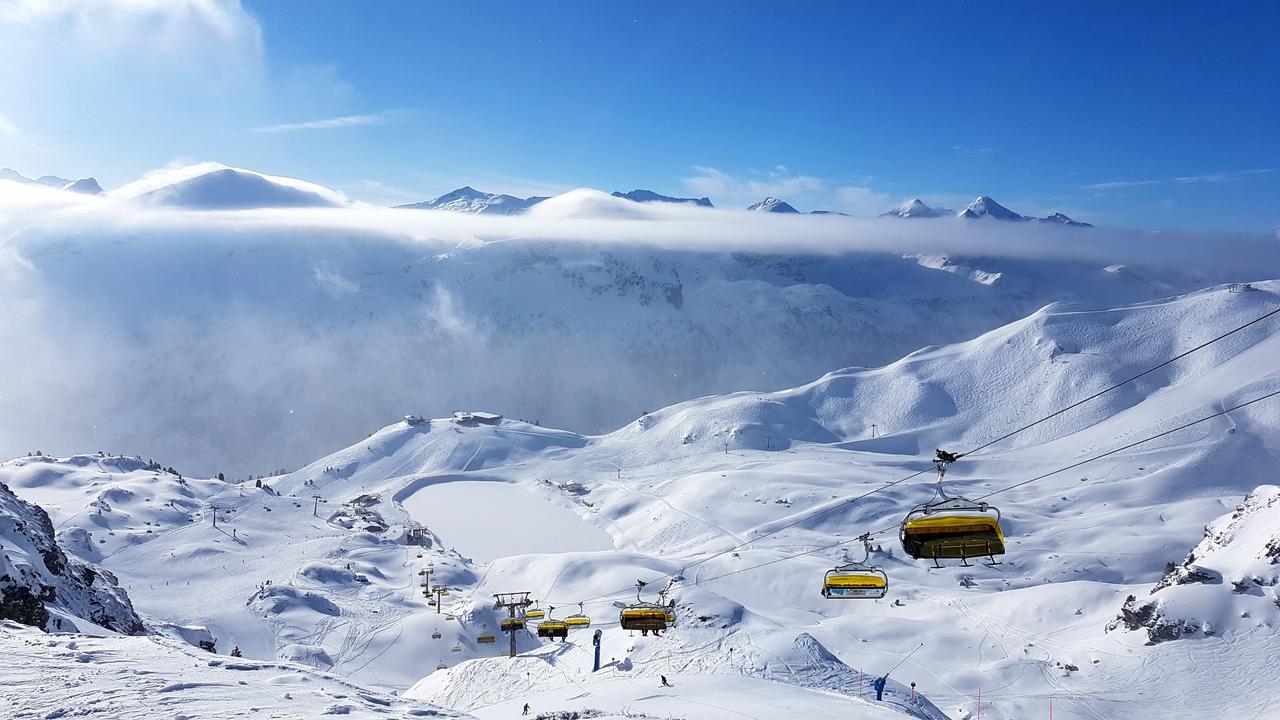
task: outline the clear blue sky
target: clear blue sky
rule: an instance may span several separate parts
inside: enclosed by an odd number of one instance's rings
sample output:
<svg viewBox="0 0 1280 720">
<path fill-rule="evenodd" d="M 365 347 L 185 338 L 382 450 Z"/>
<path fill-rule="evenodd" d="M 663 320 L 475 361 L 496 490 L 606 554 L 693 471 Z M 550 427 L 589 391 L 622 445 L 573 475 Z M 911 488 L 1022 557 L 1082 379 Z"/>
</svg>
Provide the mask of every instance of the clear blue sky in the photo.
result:
<svg viewBox="0 0 1280 720">
<path fill-rule="evenodd" d="M 1135 227 L 1270 230 L 1280 223 L 1280 4 L 1177 2 L 880 2 L 375 2 L 369 3 L 221 2 L 198 12 L 175 0 L 171 11 L 100 10 L 85 23 L 50 12 L 0 20 L 0 45 L 20 31 L 29 43 L 0 75 L 0 162 L 30 174 L 96 175 L 110 186 L 177 159 L 210 160 L 313 180 L 375 202 L 408 202 L 464 185 L 523 194 L 587 186 L 608 190 L 644 187 L 671 194 L 710 194 L 719 205 L 741 205 L 773 191 L 803 209 L 832 207 L 865 214 L 914 195 L 950 206 L 985 193 L 1024 213 L 1060 210 L 1102 223 Z"/>
</svg>

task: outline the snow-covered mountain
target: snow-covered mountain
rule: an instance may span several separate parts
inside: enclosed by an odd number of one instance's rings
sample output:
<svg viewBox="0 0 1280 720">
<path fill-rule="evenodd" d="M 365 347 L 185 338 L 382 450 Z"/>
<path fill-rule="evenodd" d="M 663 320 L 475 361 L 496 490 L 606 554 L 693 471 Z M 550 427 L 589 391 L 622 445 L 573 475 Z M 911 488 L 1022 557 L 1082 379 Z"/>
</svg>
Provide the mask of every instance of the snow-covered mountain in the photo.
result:
<svg viewBox="0 0 1280 720">
<path fill-rule="evenodd" d="M 1001 205 L 993 199 L 987 196 L 979 196 L 964 209 L 958 213 L 958 217 L 966 219 L 978 219 L 989 218 L 1006 221 L 1023 221 L 1027 218 Z"/>
<path fill-rule="evenodd" d="M 296 208 L 341 207 L 348 203 L 343 196 L 327 188 L 300 180 L 266 175 L 252 171 L 224 166 L 217 163 L 205 163 L 152 174 L 115 190 L 110 194 L 114 197 L 151 205 L 201 210 L 237 210 L 263 208 Z"/>
<path fill-rule="evenodd" d="M 761 201 L 748 206 L 747 210 L 761 212 L 786 213 L 799 213 L 796 209 L 786 202 L 774 197 L 770 196 Z"/>
<path fill-rule="evenodd" d="M 1074 220 L 1062 213 L 1058 212 L 1042 218 L 1021 215 L 1001 205 L 988 196 L 979 196 L 964 210 L 958 213 L 957 217 L 968 220 L 989 218 L 1004 221 L 1021 222 L 1025 221 L 1076 227 L 1092 227 L 1091 224 Z M 894 211 L 886 214 L 897 214 L 901 217 L 908 217 Z"/>
<path fill-rule="evenodd" d="M 625 193 L 618 191 L 613 192 L 612 196 L 638 202 L 658 202 L 684 204 L 690 204 L 710 208 L 714 206 L 708 197 L 697 198 L 682 198 L 662 195 L 649 190 L 637 189 Z"/>
<path fill-rule="evenodd" d="M 71 192 L 94 195 L 101 195 L 104 191 L 96 179 L 92 177 L 89 177 L 66 183 L 61 189 Z"/>
<path fill-rule="evenodd" d="M 467 185 L 428 201 L 398 206 L 399 208 L 414 209 L 441 210 L 479 214 L 487 214 L 510 215 L 520 213 L 548 198 L 535 196 L 521 199 L 510 195 L 481 192 Z"/>
<path fill-rule="evenodd" d="M 951 210 L 940 208 L 936 209 L 929 206 L 917 197 L 905 202 L 897 208 L 881 213 L 882 217 L 892 216 L 902 218 L 932 218 L 945 216 L 953 214 Z"/>
<path fill-rule="evenodd" d="M 1280 349 L 1274 318 L 956 464 L 947 476 L 950 493 L 987 497 L 1000 507 L 1009 548 L 1003 565 L 934 569 L 902 556 L 895 532 L 905 510 L 934 495 L 930 477 L 888 484 L 928 465 L 933 448 L 966 449 L 992 439 L 1280 306 L 1280 283 L 1267 281 L 1247 292 L 1225 287 L 1095 312 L 1052 307 L 964 342 L 922 349 L 884 367 L 843 369 L 791 390 L 706 396 L 650 412 L 608 435 L 587 436 L 513 420 L 405 419 L 295 471 L 254 483 L 184 480 L 137 458 L 45 459 L 38 477 L 26 458 L 0 466 L 0 480 L 48 507 L 62 534 L 107 549 L 102 559 L 151 621 L 206 626 L 221 652 L 233 645 L 258 662 L 294 662 L 486 718 L 506 717 L 527 701 L 540 712 L 633 711 L 659 717 L 703 701 L 723 712 L 779 718 L 792 711 L 931 718 L 976 716 L 980 689 L 984 716 L 1032 717 L 1051 698 L 1062 717 L 1085 715 L 1105 701 L 1108 718 L 1148 718 L 1168 696 L 1149 692 L 1154 683 L 1177 694 L 1185 712 L 1256 716 L 1270 708 L 1267 693 L 1238 693 L 1241 678 L 1269 678 L 1275 671 L 1276 624 L 1249 604 L 1273 601 L 1266 566 L 1275 513 L 1267 481 L 1280 453 L 1270 439 L 1280 428 L 1276 406 L 1259 403 L 1064 472 L 1060 469 L 1280 388 L 1273 359 Z M 1207 567 L 1227 582 L 1178 585 L 1187 592 L 1230 594 L 1239 582 L 1250 597 L 1222 612 L 1252 611 L 1210 636 L 1146 646 L 1147 634 L 1105 630 L 1128 596 L 1145 594 L 1167 563 L 1203 540 L 1188 568 Z M 601 633 L 606 667 L 590 673 L 591 630 L 550 645 L 521 633 L 516 661 L 478 639 L 497 625 L 493 593 L 527 589 L 556 616 L 583 607 Z M 890 575 L 890 597 L 880 602 L 829 601 L 816 591 L 823 572 L 848 557 L 832 546 L 874 532 L 872 559 Z M 668 587 L 680 620 L 662 637 L 632 637 L 616 626 L 617 604 L 634 598 L 637 577 Z M 892 676 L 886 703 L 869 702 L 867 681 L 919 648 Z M 425 604 L 419 572 L 431 568 L 431 583 L 450 587 L 442 609 Z M 1197 609 L 1220 601 L 1169 599 L 1170 616 L 1210 619 Z M 1233 516 L 1201 529 L 1252 492 Z M 105 498 L 112 509 L 105 522 L 93 511 Z"/>
<path fill-rule="evenodd" d="M 10 168 L 0 168 L 0 180 L 6 180 L 31 185 L 37 185 L 86 194 L 100 195 L 103 191 L 95 178 L 89 177 L 73 181 L 53 175 L 45 175 L 35 179 L 29 178 Z"/>
</svg>

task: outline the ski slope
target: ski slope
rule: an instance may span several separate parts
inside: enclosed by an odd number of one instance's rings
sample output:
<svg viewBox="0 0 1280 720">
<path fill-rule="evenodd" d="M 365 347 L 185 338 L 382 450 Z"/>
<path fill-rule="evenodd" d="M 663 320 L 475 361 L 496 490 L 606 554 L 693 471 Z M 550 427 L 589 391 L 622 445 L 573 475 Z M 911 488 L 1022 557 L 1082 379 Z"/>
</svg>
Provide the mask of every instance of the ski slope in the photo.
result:
<svg viewBox="0 0 1280 720">
<path fill-rule="evenodd" d="M 6 682 L 0 684 L 0 702 L 4 702 L 6 718 L 122 717 L 150 720 L 247 717 L 303 719 L 330 716 L 371 718 L 462 717 L 419 701 L 407 701 L 360 687 L 336 677 L 286 663 L 251 661 L 214 655 L 164 638 L 103 636 L 68 634 L 53 636 L 5 620 L 0 623 L 0 670 Z"/>
<path fill-rule="evenodd" d="M 895 536 L 904 511 L 934 494 L 928 459 L 935 447 L 967 451 L 1280 306 L 1280 281 L 1242 292 L 1224 286 L 1095 312 L 1054 305 L 967 341 L 921 349 L 883 367 L 841 369 L 794 389 L 703 397 L 650 412 L 607 435 L 588 436 L 507 419 L 495 425 L 439 420 L 392 423 L 355 444 L 255 486 L 166 476 L 138 460 L 89 456 L 4 463 L 0 478 L 23 497 L 47 507 L 67 545 L 117 574 L 139 612 L 153 622 L 207 626 L 221 654 L 238 645 L 247 659 L 300 662 L 346 680 L 486 717 L 504 717 L 527 701 L 539 711 L 576 710 L 686 717 L 783 717 L 820 712 L 854 716 L 977 717 L 980 692 L 983 717 L 1040 717 L 1052 702 L 1058 717 L 1146 718 L 1175 696 L 1188 716 L 1270 717 L 1278 617 L 1257 613 L 1275 589 L 1263 583 L 1252 596 L 1218 593 L 1217 618 L 1254 610 L 1216 633 L 1149 645 L 1147 633 L 1116 626 L 1128 595 L 1143 596 L 1202 539 L 1205 528 L 1261 485 L 1274 484 L 1280 403 L 1260 402 L 1063 473 L 1054 471 L 1280 388 L 1277 320 L 1257 324 L 1082 406 L 959 461 L 946 476 L 950 492 L 987 497 L 1001 508 L 1009 549 L 1001 565 L 936 568 L 904 557 Z M 593 626 L 551 646 L 520 632 L 517 660 L 500 657 L 506 645 L 477 643 L 478 635 L 498 630 L 492 594 L 527 590 L 557 617 L 583 606 Z M 827 601 L 817 593 L 821 577 L 863 531 L 874 531 L 872 560 L 886 567 L 892 584 L 885 601 Z M 635 580 L 651 581 L 646 598 L 667 587 L 680 620 L 661 638 L 632 636 L 617 627 L 618 606 L 636 598 Z M 866 703 L 857 681 L 882 674 L 919 647 L 892 675 L 887 705 Z M 486 554 L 475 549 L 482 536 L 501 534 L 516 515 L 541 531 L 493 540 Z M 440 609 L 428 605 L 419 586 L 426 569 L 450 591 Z M 590 633 L 601 629 L 605 669 L 590 673 Z M 435 494 L 478 482 L 504 490 L 468 497 Z M 422 545 L 405 544 L 406 532 L 426 526 Z M 901 702 L 914 680 L 920 702 Z M 556 548 L 537 543 L 587 537 Z"/>
</svg>

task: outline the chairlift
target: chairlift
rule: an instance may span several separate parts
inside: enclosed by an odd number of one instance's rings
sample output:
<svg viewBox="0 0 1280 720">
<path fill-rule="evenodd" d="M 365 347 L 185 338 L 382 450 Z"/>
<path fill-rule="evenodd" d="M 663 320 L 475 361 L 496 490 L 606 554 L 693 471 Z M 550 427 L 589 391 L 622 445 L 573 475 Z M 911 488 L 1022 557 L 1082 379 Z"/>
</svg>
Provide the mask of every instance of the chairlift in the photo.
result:
<svg viewBox="0 0 1280 720">
<path fill-rule="evenodd" d="M 491 633 L 483 633 L 477 636 L 477 642 L 481 644 L 491 644 L 496 642 L 496 636 Z"/>
<path fill-rule="evenodd" d="M 657 635 L 675 621 L 674 612 L 669 608 L 657 603 L 647 602 L 641 598 L 641 593 L 645 583 L 637 580 L 637 602 L 625 606 L 620 613 L 620 626 L 625 630 L 631 631 L 640 630 L 643 636 L 652 632 Z"/>
<path fill-rule="evenodd" d="M 545 612 L 541 609 L 540 609 L 537 600 L 532 607 L 524 611 L 524 617 L 528 620 L 542 620 L 545 616 Z"/>
<path fill-rule="evenodd" d="M 503 618 L 500 623 L 500 629 L 505 632 L 525 629 L 525 619 L 520 617 L 510 617 L 508 618 Z"/>
<path fill-rule="evenodd" d="M 838 566 L 826 572 L 823 582 L 822 595 L 828 599 L 878 599 L 887 595 L 888 577 L 883 568 L 869 564 L 868 560 L 871 551 L 870 534 L 863 534 L 859 539 L 863 541 L 864 555 L 861 561 Z"/>
<path fill-rule="evenodd" d="M 569 615 L 564 619 L 564 623 L 571 629 L 581 629 L 589 627 L 591 623 L 590 618 L 583 611 L 583 603 L 579 603 L 579 612 Z"/>
<path fill-rule="evenodd" d="M 550 617 L 548 617 L 540 623 L 537 629 L 537 633 L 538 637 L 553 639 L 559 638 L 563 643 L 567 638 L 569 629 L 566 622 Z M 549 607 L 549 611 L 554 611 L 554 608 Z"/>
<path fill-rule="evenodd" d="M 933 559 L 936 567 L 942 567 L 939 559 L 958 559 L 967 567 L 967 558 L 987 556 L 991 565 L 998 564 L 994 557 L 1005 553 L 1004 535 L 1000 523 L 1001 514 L 998 508 L 987 503 L 947 494 L 942 485 L 947 467 L 959 457 L 939 450 L 935 463 L 940 471 L 934 500 L 916 506 L 904 518 L 900 527 L 900 538 L 905 552 L 914 559 Z"/>
</svg>

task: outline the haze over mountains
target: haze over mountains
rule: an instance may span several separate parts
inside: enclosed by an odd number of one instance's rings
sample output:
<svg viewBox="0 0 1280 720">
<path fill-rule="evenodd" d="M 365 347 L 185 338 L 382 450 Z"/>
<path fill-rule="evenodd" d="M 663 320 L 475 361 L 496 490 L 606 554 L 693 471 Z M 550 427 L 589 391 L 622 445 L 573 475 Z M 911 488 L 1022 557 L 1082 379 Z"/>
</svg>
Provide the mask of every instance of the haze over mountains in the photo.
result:
<svg viewBox="0 0 1280 720">
<path fill-rule="evenodd" d="M 34 184 L 9 184 L 1 214 L 0 302 L 13 309 L 0 323 L 0 340 L 25 347 L 23 355 L 0 356 L 0 450 L 147 446 L 186 467 L 242 473 L 295 464 L 359 435 L 413 398 L 419 411 L 439 414 L 478 403 L 583 432 L 608 432 L 655 405 L 747 387 L 778 389 L 842 366 L 881 364 L 928 344 L 962 340 L 1057 301 L 1112 305 L 1154 299 L 1215 282 L 1251 280 L 1248 268 L 1275 256 L 1275 245 L 1261 238 L 1154 235 L 1095 228 L 1086 233 L 1047 222 L 868 219 L 804 213 L 726 211 L 691 202 L 639 202 L 593 190 L 573 190 L 509 216 L 475 210 L 478 205 L 500 207 L 503 198 L 473 191 L 455 197 L 468 212 L 372 208 L 313 183 L 212 164 L 162 170 L 100 196 L 89 197 Z M 56 333 L 95 348 L 92 356 L 64 353 Z M 63 419 L 96 417 L 111 411 L 128 417 L 110 427 Z M 97 382 L 106 367 L 119 381 Z M 314 394 L 316 384 L 341 390 Z"/>
<path fill-rule="evenodd" d="M 113 195 L 157 204 L 196 209 L 240 209 L 274 207 L 339 207 L 350 202 L 340 194 L 318 185 L 288 178 L 276 177 L 213 163 L 205 163 L 169 172 L 163 172 L 113 191 Z M 521 213 L 550 198 L 546 196 L 515 197 L 511 195 L 485 192 L 465 186 L 433 199 L 395 206 L 406 209 L 440 210 L 475 214 L 512 215 Z M 1006 208 L 988 196 L 978 196 L 958 217 L 969 219 L 988 218 L 1007 221 L 1036 221 L 1078 227 L 1090 227 L 1059 212 L 1043 218 L 1023 216 Z M 74 181 L 50 175 L 33 180 L 9 168 L 0 170 L 0 180 L 52 187 L 88 194 L 102 194 L 103 190 L 92 177 Z M 710 198 L 669 197 L 643 188 L 626 192 L 614 191 L 611 196 L 639 203 L 665 203 L 710 208 L 715 207 Z M 917 198 L 881 214 L 882 217 L 935 218 L 953 214 L 951 210 L 932 208 Z M 781 198 L 768 197 L 745 208 L 750 211 L 786 214 L 800 214 L 796 208 Z M 820 209 L 807 212 L 816 215 L 847 215 L 841 212 Z"/>
</svg>

